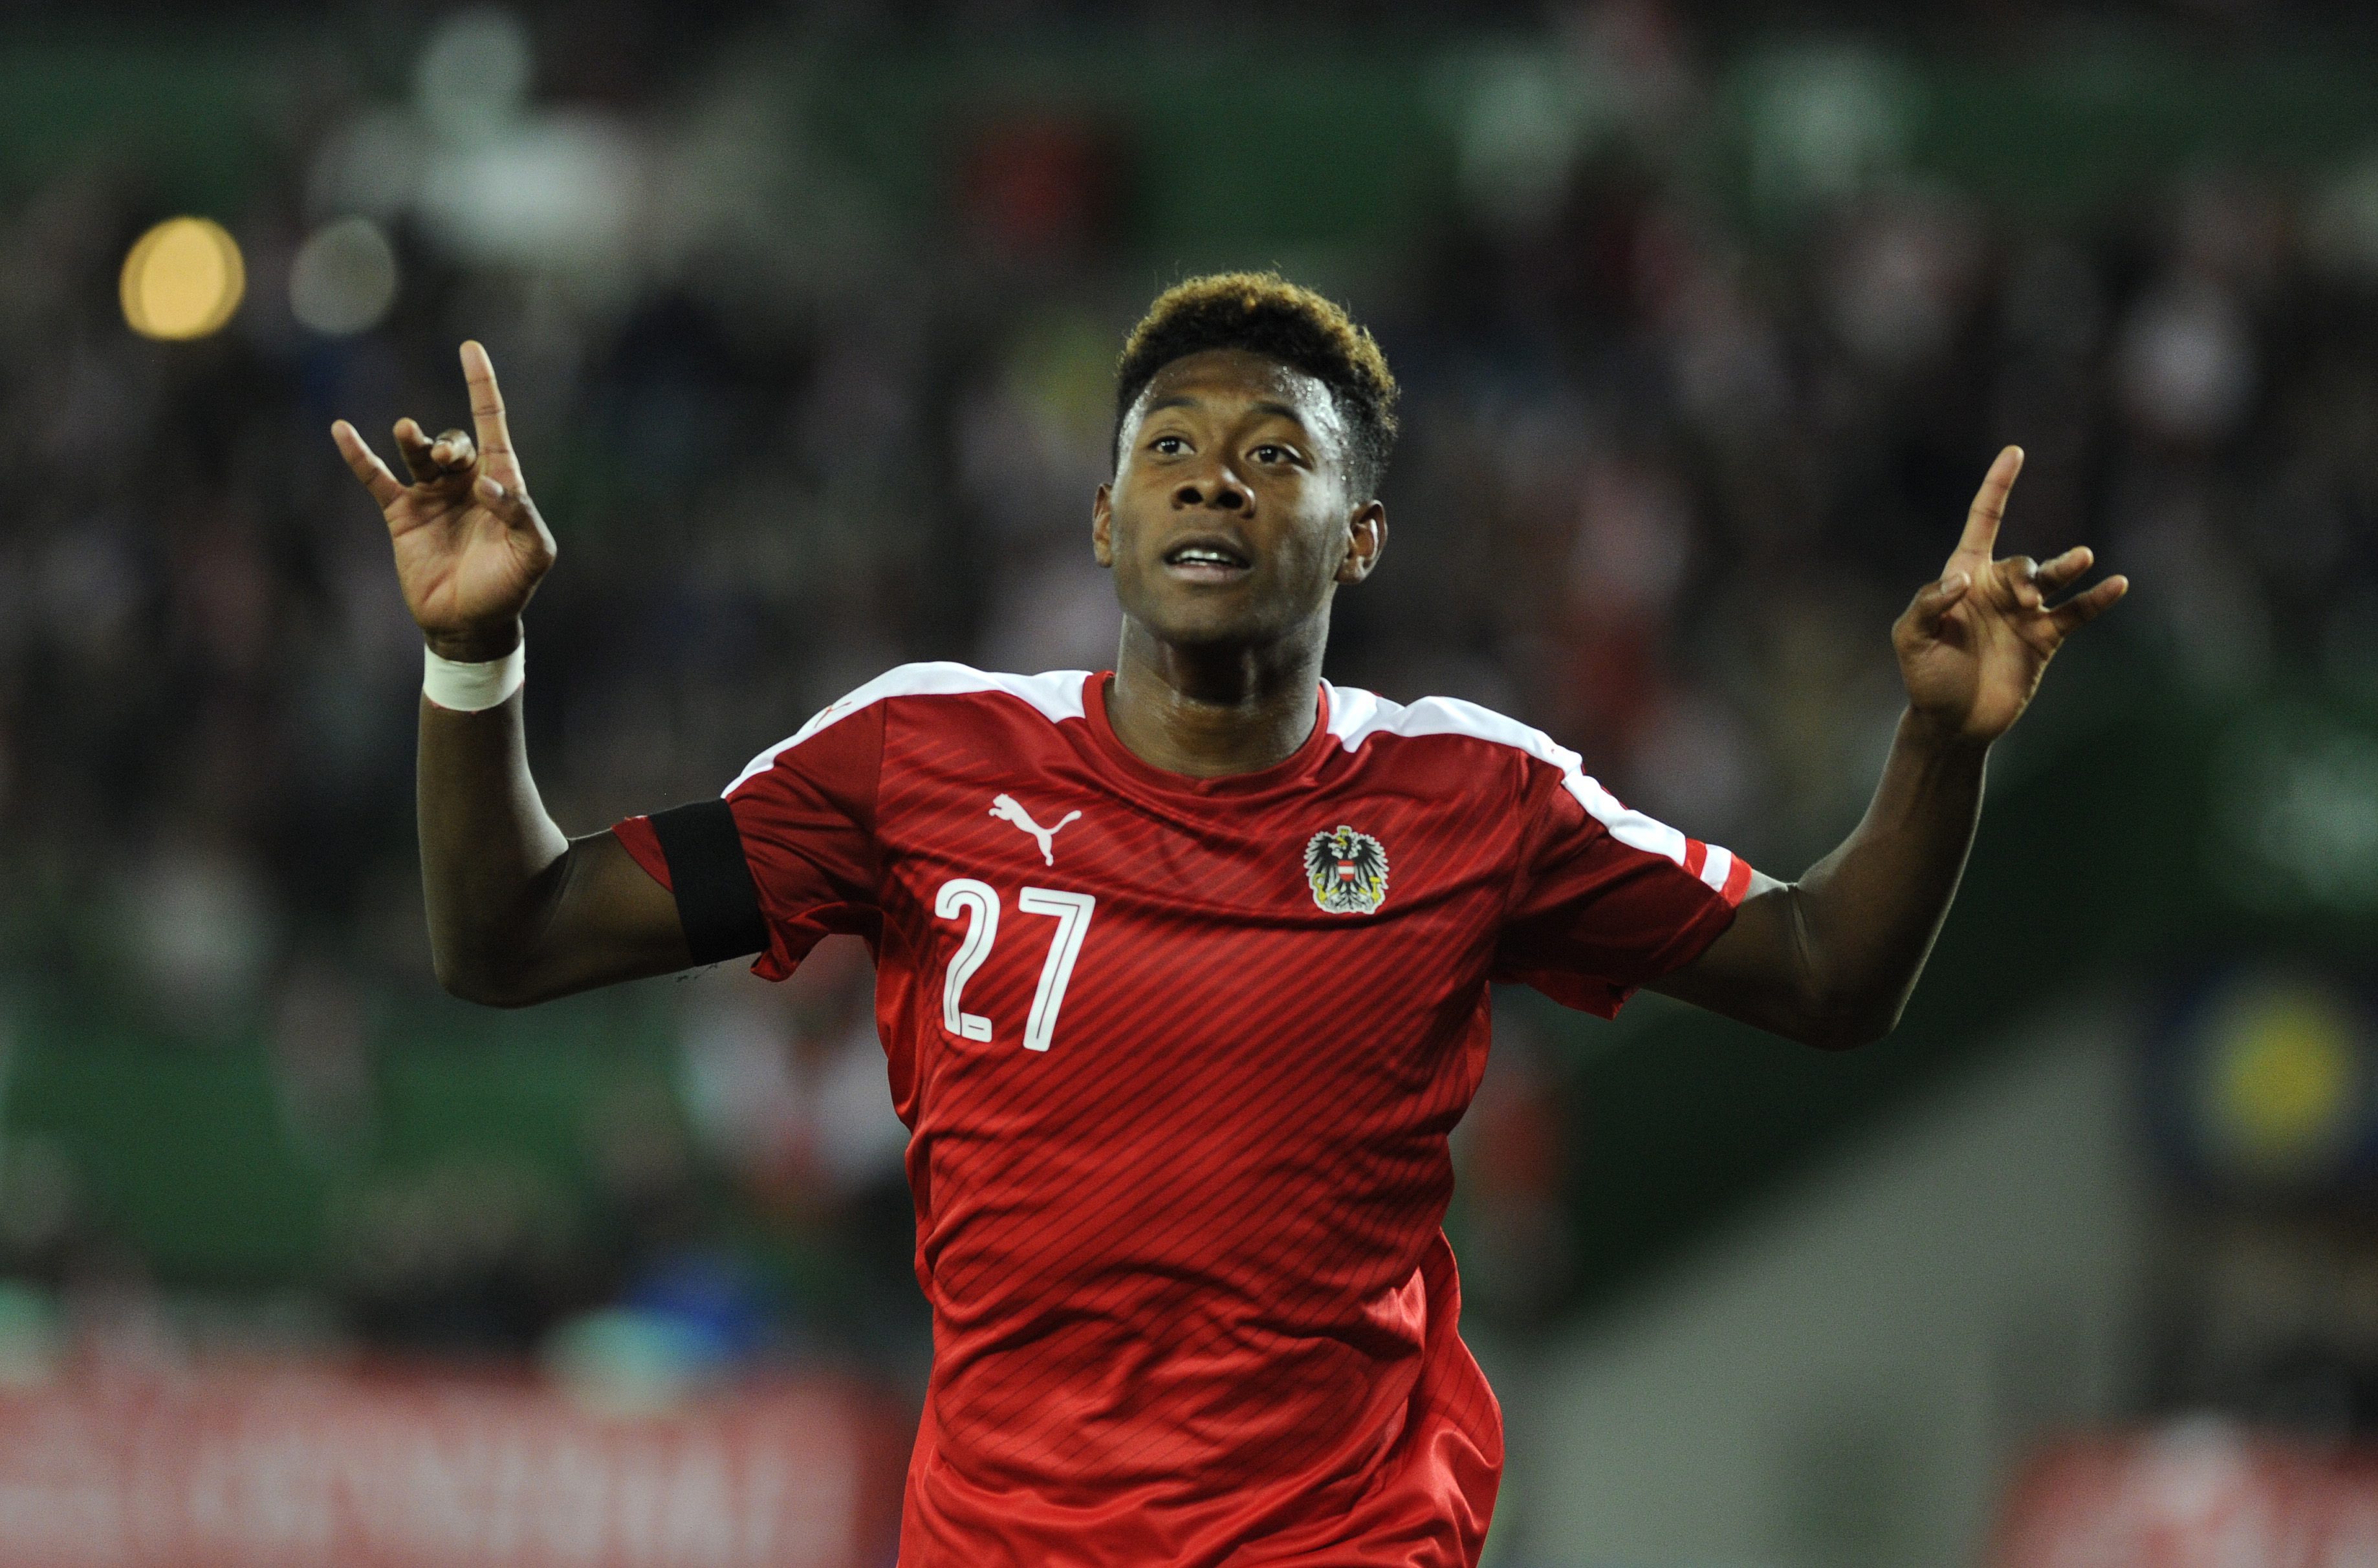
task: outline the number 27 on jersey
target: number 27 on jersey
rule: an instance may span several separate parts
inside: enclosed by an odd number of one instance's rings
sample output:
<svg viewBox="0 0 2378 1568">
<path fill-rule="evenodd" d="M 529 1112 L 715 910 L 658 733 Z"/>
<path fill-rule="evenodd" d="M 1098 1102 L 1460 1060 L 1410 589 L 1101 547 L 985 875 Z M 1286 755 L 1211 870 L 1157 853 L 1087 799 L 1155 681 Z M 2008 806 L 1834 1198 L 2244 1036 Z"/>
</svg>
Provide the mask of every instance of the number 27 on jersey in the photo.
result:
<svg viewBox="0 0 2378 1568">
<path fill-rule="evenodd" d="M 1002 905 L 998 891 L 976 878 L 958 878 L 943 884 L 933 905 L 940 918 L 967 920 L 967 933 L 947 968 L 943 997 L 943 1026 L 952 1035 L 986 1043 L 993 1037 L 994 1026 L 990 1018 L 963 1011 L 962 990 L 990 955 L 998 937 Z M 1086 893 L 1026 887 L 1017 895 L 1016 907 L 1021 913 L 1054 918 L 1057 923 L 1046 955 L 1025 1028 L 1024 1048 L 1043 1052 L 1050 1050 L 1075 964 L 1089 928 L 1096 899 Z"/>
</svg>

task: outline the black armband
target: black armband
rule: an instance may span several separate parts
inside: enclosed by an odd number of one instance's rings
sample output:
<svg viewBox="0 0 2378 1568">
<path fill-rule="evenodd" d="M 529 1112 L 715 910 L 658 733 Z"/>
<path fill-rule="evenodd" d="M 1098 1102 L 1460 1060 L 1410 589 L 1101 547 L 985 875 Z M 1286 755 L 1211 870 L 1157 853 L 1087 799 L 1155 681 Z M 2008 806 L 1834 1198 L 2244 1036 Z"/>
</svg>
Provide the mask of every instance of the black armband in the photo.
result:
<svg viewBox="0 0 2378 1568">
<path fill-rule="evenodd" d="M 684 805 L 653 814 L 649 819 L 669 869 L 672 889 L 687 945 L 696 964 L 707 964 L 758 952 L 768 945 L 766 928 L 739 831 L 726 800 L 715 799 Z"/>
</svg>

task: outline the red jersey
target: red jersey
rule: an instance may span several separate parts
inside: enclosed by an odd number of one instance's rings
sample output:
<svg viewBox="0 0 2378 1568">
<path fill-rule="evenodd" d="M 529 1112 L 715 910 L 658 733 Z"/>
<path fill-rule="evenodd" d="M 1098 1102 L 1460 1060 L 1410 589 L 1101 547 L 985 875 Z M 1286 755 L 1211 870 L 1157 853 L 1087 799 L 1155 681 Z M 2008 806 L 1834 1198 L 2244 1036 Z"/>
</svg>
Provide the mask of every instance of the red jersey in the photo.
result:
<svg viewBox="0 0 2378 1568">
<path fill-rule="evenodd" d="M 1696 957 L 1728 924 L 1751 876 L 1743 861 L 1621 806 L 1545 736 L 1469 703 L 1434 699 L 1405 706 L 1324 683 L 1314 733 L 1291 758 L 1263 772 L 1200 781 L 1153 769 L 1119 743 L 1104 712 L 1109 674 L 995 675 L 940 663 L 901 667 L 832 705 L 751 765 L 717 802 L 620 823 L 619 836 L 705 932 L 718 928 L 717 902 L 755 901 L 740 938 L 704 937 L 696 954 L 762 949 L 755 969 L 782 978 L 825 932 L 861 933 L 876 953 L 878 1011 L 918 1218 L 916 1270 L 934 1315 L 936 1355 L 904 1505 L 903 1564 L 1474 1564 L 1503 1461 L 1498 1406 L 1458 1334 L 1459 1283 L 1440 1226 L 1453 1185 L 1447 1139 L 1477 1087 L 1488 1046 L 1489 981 L 1524 980 L 1567 1003 L 1609 1016 L 1637 987 Z M 698 832 L 668 822 L 708 811 Z"/>
</svg>

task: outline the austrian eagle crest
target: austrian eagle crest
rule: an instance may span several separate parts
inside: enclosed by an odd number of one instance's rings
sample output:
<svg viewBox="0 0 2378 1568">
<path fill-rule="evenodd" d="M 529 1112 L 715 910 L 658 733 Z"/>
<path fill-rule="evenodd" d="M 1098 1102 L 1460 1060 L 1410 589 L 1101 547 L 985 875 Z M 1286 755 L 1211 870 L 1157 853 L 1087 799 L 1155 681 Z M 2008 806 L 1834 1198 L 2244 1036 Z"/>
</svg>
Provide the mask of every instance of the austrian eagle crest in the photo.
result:
<svg viewBox="0 0 2378 1568">
<path fill-rule="evenodd" d="M 1317 906 L 1327 912 L 1341 914 L 1371 914 L 1380 907 L 1387 891 L 1388 861 L 1379 839 L 1342 824 L 1332 830 L 1315 833 L 1306 845 L 1304 858 L 1308 882 Z"/>
</svg>

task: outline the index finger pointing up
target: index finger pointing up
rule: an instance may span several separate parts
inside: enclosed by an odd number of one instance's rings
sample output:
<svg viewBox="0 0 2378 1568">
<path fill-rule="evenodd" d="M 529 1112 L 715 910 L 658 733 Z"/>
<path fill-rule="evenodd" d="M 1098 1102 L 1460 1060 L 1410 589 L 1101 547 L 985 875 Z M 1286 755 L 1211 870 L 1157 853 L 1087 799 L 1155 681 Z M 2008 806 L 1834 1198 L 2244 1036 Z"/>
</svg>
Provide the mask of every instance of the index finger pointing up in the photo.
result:
<svg viewBox="0 0 2378 1568">
<path fill-rule="evenodd" d="M 516 458 L 510 444 L 502 397 L 489 356 L 480 343 L 473 339 L 461 344 L 461 360 L 470 393 L 477 444 L 489 471 L 509 486 L 517 486 L 520 478 Z"/>
<path fill-rule="evenodd" d="M 2019 447 L 2010 445 L 2001 450 L 1986 475 L 1969 510 L 1964 533 L 1951 560 L 1972 557 L 1985 562 L 1990 559 L 2009 493 L 2024 461 L 2024 453 Z"/>
</svg>

